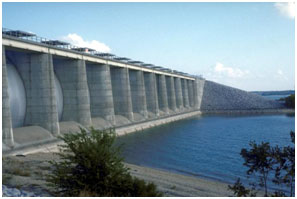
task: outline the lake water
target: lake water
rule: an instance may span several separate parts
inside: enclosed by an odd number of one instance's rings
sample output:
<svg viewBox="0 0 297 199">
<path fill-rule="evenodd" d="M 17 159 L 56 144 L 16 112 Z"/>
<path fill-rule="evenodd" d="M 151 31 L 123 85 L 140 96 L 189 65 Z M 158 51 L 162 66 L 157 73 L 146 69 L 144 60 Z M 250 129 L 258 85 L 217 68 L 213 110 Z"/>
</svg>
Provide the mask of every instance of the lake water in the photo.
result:
<svg viewBox="0 0 297 199">
<path fill-rule="evenodd" d="M 243 165 L 243 160 L 239 153 L 243 147 L 247 148 L 250 141 L 254 140 L 258 143 L 265 141 L 269 142 L 273 145 L 286 146 L 290 144 L 290 130 L 294 130 L 295 122 L 295 117 L 282 114 L 280 115 L 234 115 L 230 116 L 216 115 L 208 115 L 198 116 L 138 132 L 126 135 L 118 138 L 117 143 L 124 143 L 123 150 L 123 155 L 126 162 L 158 169 L 166 170 L 187 175 L 206 178 L 233 184 L 239 176 L 246 183 L 245 173 L 247 169 Z M 271 184 L 269 188 L 275 188 Z"/>
</svg>

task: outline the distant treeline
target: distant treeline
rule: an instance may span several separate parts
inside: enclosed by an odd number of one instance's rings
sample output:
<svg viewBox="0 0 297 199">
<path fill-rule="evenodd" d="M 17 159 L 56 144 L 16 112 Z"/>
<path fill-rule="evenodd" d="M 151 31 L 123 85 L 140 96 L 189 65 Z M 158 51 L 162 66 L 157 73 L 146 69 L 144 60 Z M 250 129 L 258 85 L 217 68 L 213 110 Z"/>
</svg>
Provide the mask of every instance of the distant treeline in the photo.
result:
<svg viewBox="0 0 297 199">
<path fill-rule="evenodd" d="M 283 91 L 254 91 L 250 92 L 253 93 L 264 96 L 273 95 L 288 95 L 295 94 L 295 91 L 293 90 L 287 90 Z"/>
</svg>

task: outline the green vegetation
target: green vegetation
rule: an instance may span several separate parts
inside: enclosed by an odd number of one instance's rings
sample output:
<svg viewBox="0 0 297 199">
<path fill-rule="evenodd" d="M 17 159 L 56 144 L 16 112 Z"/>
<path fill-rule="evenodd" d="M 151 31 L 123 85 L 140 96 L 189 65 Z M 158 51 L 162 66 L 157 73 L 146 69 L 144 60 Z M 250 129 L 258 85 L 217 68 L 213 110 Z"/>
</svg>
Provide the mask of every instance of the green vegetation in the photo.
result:
<svg viewBox="0 0 297 199">
<path fill-rule="evenodd" d="M 287 196 L 284 192 L 280 191 L 276 191 L 270 195 L 268 193 L 267 186 L 268 180 L 272 180 L 272 184 L 273 183 L 280 186 L 284 185 L 290 188 L 290 194 L 291 198 L 294 194 L 295 172 L 295 147 L 290 146 L 282 147 L 277 146 L 273 147 L 267 142 L 262 142 L 261 144 L 257 144 L 254 142 L 250 142 L 250 149 L 243 148 L 240 153 L 244 160 L 244 166 L 248 167 L 247 174 L 249 176 L 256 174 L 253 176 L 258 176 L 259 180 L 257 184 L 252 184 L 251 188 L 247 188 L 240 182 L 239 178 L 232 187 L 229 184 L 229 189 L 233 191 L 235 196 L 239 197 L 244 196 L 256 196 L 257 192 L 256 189 L 258 184 L 261 188 L 264 188 L 265 196 Z M 295 134 L 292 130 L 290 133 L 292 143 L 295 144 Z M 268 177 L 272 175 L 272 179 Z"/>
<path fill-rule="evenodd" d="M 81 129 L 81 132 L 74 134 L 67 134 L 60 138 L 66 143 L 60 146 L 60 152 L 56 154 L 61 158 L 58 161 L 49 161 L 53 167 L 53 172 L 48 176 L 47 180 L 49 185 L 55 188 L 57 195 L 62 196 L 129 196 L 131 197 L 136 196 L 142 197 L 147 196 L 161 196 L 162 194 L 158 192 L 155 185 L 136 178 L 131 176 L 127 169 L 122 162 L 124 160 L 119 155 L 120 147 L 114 146 L 115 136 L 114 130 L 99 131 L 92 129 L 89 134 L 85 130 Z"/>
<path fill-rule="evenodd" d="M 288 108 L 295 108 L 295 94 L 291 94 L 291 95 L 285 98 L 281 98 L 280 101 L 285 101 L 285 106 Z"/>
</svg>

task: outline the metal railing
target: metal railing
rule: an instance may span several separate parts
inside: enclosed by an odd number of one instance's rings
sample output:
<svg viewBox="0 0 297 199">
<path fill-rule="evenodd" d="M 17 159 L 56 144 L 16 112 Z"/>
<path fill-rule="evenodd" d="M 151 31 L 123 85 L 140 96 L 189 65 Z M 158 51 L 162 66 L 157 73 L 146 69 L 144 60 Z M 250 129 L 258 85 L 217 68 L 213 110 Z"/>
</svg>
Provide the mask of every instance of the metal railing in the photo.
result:
<svg viewBox="0 0 297 199">
<path fill-rule="evenodd" d="M 147 68 L 154 70 L 166 72 L 174 74 L 177 74 L 189 77 L 197 77 L 201 79 L 203 79 L 202 75 L 197 75 L 197 76 L 174 70 L 162 67 L 155 67 L 154 65 L 150 64 L 146 64 L 142 62 L 130 63 L 132 60 L 128 58 L 122 60 L 119 58 L 124 58 L 114 55 L 98 51 L 85 47 L 86 51 L 78 51 L 78 49 L 84 49 L 81 47 L 79 47 L 66 42 L 56 40 L 52 40 L 39 36 L 38 36 L 33 33 L 17 30 L 13 30 L 5 28 L 2 28 L 2 36 L 6 36 L 21 39 L 19 40 L 24 40 L 40 44 L 49 47 L 53 47 L 62 49 L 70 51 L 77 53 L 99 57 L 105 59 L 114 61 L 126 64 L 128 63 L 129 64 L 136 65 L 140 67 Z"/>
</svg>

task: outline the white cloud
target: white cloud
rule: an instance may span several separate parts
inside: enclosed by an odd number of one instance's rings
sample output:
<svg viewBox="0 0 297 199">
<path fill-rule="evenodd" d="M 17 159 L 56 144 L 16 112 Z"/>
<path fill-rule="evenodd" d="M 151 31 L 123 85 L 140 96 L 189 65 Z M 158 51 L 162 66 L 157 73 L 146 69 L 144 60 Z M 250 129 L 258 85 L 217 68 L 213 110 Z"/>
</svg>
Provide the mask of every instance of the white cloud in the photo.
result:
<svg viewBox="0 0 297 199">
<path fill-rule="evenodd" d="M 62 39 L 72 44 L 73 45 L 80 47 L 87 47 L 95 50 L 101 52 L 107 53 L 111 51 L 110 47 L 105 44 L 95 40 L 89 41 L 85 41 L 82 37 L 75 33 L 71 33 L 66 36 L 62 37 Z"/>
<path fill-rule="evenodd" d="M 277 72 L 278 75 L 282 76 L 283 75 L 283 71 L 279 69 Z"/>
<path fill-rule="evenodd" d="M 281 69 L 278 69 L 277 72 L 277 74 L 273 76 L 277 79 L 284 80 L 288 80 L 288 78 Z"/>
<path fill-rule="evenodd" d="M 289 18 L 294 19 L 296 11 L 295 4 L 295 2 L 278 2 L 273 5 L 278 9 L 278 10 L 281 14 Z"/>
<path fill-rule="evenodd" d="M 242 70 L 238 68 L 234 68 L 225 66 L 221 63 L 219 62 L 217 62 L 214 68 L 215 77 L 216 76 L 223 76 L 231 78 L 241 78 L 249 74 L 250 72 L 247 70 Z"/>
</svg>

